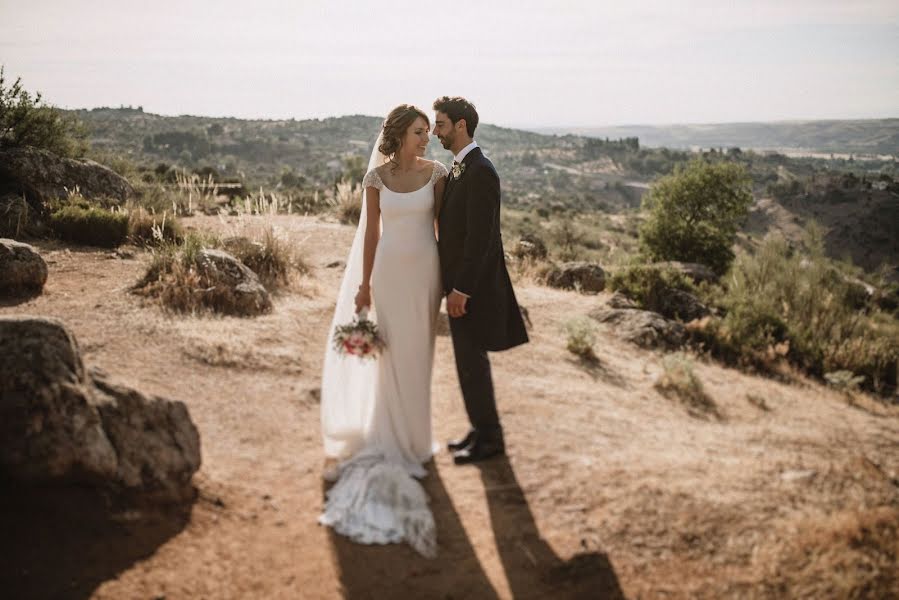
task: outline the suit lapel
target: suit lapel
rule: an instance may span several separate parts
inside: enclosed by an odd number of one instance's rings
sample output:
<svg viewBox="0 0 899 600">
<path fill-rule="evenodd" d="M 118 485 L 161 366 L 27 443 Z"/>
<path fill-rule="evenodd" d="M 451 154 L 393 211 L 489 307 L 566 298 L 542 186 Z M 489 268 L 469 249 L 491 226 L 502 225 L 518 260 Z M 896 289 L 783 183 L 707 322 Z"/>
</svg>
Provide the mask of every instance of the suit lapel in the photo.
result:
<svg viewBox="0 0 899 600">
<path fill-rule="evenodd" d="M 459 179 L 451 178 L 452 172 L 450 170 L 450 177 L 444 190 L 443 207 L 446 206 L 453 190 L 457 187 L 458 183 L 465 177 L 464 172 L 461 174 Z M 480 156 L 482 152 L 480 147 L 476 147 L 467 154 L 463 159 L 461 163 L 467 169 L 469 165 L 475 158 Z"/>
</svg>

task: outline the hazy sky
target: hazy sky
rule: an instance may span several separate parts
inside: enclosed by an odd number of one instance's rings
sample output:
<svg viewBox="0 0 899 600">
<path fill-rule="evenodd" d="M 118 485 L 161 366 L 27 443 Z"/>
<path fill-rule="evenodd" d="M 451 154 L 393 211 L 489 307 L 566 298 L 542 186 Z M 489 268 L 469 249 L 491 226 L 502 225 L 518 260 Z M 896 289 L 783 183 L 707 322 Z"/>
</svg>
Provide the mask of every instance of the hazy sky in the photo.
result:
<svg viewBox="0 0 899 600">
<path fill-rule="evenodd" d="M 899 116 L 899 0 L 854 0 L 546 1 L 362 2 L 142 0 L 0 0 L 0 58 L 8 78 L 22 77 L 27 89 L 42 91 L 49 102 L 65 107 L 141 105 L 151 113 L 271 118 L 305 118 L 349 114 L 383 115 L 397 103 L 413 102 L 429 110 L 435 96 L 463 94 L 477 105 L 483 121 L 512 126 L 593 125 Z"/>
</svg>

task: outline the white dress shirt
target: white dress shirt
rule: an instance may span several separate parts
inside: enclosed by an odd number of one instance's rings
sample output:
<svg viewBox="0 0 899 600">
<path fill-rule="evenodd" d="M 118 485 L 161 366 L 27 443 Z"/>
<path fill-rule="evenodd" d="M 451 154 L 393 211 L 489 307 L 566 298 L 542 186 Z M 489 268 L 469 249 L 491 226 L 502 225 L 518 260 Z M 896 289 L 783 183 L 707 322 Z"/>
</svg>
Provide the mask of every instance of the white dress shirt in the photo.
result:
<svg viewBox="0 0 899 600">
<path fill-rule="evenodd" d="M 476 141 L 473 141 L 459 151 L 459 153 L 454 156 L 454 162 L 461 163 L 464 158 L 469 152 L 478 147 L 479 147 Z"/>
</svg>

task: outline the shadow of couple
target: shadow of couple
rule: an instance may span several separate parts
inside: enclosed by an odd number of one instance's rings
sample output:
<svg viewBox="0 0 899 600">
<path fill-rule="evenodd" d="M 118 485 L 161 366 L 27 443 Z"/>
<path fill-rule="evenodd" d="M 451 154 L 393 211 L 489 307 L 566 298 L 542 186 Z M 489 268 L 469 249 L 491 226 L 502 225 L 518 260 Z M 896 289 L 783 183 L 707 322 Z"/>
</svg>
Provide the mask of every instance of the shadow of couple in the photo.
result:
<svg viewBox="0 0 899 600">
<path fill-rule="evenodd" d="M 339 566 L 343 597 L 354 599 L 398 598 L 488 599 L 501 597 L 490 581 L 476 554 L 433 461 L 423 484 L 429 496 L 438 531 L 438 557 L 433 560 L 424 559 L 407 545 L 369 546 L 357 544 L 329 530 L 329 535 Z M 604 554 L 596 552 L 580 553 L 568 560 L 561 559 L 540 535 L 532 513 L 510 463 L 504 455 L 477 465 L 487 498 L 490 521 L 496 543 L 496 550 L 513 598 L 623 599 L 624 596 L 613 568 Z"/>
</svg>

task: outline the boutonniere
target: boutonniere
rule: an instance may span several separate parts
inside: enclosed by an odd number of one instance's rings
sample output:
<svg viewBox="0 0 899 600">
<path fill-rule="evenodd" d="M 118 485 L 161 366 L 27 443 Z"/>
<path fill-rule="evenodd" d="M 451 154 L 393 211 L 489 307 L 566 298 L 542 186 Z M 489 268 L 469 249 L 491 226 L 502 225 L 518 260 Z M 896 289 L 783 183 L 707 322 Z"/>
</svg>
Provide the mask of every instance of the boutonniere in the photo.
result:
<svg viewBox="0 0 899 600">
<path fill-rule="evenodd" d="M 452 170 L 452 177 L 454 180 L 458 180 L 464 172 L 466 165 L 463 163 L 458 163 L 453 165 Z"/>
</svg>

